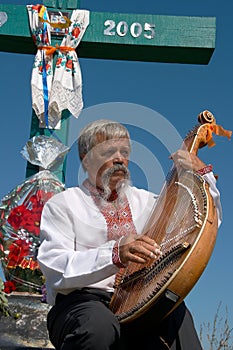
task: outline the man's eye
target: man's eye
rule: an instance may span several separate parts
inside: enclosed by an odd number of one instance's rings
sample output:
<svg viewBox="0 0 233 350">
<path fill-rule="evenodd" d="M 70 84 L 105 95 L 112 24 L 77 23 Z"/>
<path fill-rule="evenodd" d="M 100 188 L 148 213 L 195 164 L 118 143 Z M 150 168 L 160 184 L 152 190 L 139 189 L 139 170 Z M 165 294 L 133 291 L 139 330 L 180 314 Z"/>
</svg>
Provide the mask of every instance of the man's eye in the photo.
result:
<svg viewBox="0 0 233 350">
<path fill-rule="evenodd" d="M 127 150 L 125 150 L 121 152 L 124 157 L 127 158 L 129 157 L 129 151 Z"/>
<path fill-rule="evenodd" d="M 104 158 L 105 157 L 110 157 L 114 152 L 110 150 L 109 150 L 103 153 Z"/>
</svg>

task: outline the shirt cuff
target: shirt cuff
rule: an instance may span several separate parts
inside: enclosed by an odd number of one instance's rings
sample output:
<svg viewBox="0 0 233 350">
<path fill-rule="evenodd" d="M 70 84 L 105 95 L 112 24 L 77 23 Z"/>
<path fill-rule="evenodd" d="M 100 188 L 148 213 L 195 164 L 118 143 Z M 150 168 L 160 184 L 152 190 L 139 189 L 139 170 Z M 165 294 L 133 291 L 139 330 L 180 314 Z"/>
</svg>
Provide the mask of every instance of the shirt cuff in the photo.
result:
<svg viewBox="0 0 233 350">
<path fill-rule="evenodd" d="M 119 256 L 119 246 L 121 238 L 120 240 L 116 241 L 113 247 L 112 252 L 112 260 L 113 264 L 117 266 L 118 268 L 122 268 L 125 267 L 122 263 Z"/>
<path fill-rule="evenodd" d="M 202 176 L 211 172 L 212 172 L 213 168 L 214 167 L 210 164 L 206 166 L 198 170 L 197 169 L 197 173 L 201 175 Z"/>
</svg>

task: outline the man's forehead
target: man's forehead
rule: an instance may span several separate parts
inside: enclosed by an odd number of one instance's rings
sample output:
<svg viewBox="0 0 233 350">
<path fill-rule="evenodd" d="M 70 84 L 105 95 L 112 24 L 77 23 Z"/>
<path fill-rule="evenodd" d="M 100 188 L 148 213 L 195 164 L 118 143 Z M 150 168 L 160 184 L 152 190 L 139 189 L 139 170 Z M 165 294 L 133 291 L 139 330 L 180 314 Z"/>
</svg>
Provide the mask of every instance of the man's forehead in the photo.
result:
<svg viewBox="0 0 233 350">
<path fill-rule="evenodd" d="M 99 148 L 99 149 L 111 147 L 115 146 L 120 147 L 130 147 L 130 140 L 127 138 L 112 138 L 107 140 L 101 139 L 97 140 L 95 147 Z"/>
</svg>

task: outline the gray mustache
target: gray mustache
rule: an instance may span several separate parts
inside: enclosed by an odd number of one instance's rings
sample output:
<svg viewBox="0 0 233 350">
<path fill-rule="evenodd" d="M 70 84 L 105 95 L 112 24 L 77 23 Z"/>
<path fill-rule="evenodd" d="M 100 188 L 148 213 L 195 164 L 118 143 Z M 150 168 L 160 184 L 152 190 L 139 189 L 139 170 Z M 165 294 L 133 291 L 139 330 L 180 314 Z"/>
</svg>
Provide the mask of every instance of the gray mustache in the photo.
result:
<svg viewBox="0 0 233 350">
<path fill-rule="evenodd" d="M 127 167 L 123 164 L 117 164 L 112 167 L 108 169 L 104 172 L 104 176 L 110 176 L 115 172 L 120 170 L 124 172 L 127 177 L 129 176 L 129 171 Z"/>
</svg>

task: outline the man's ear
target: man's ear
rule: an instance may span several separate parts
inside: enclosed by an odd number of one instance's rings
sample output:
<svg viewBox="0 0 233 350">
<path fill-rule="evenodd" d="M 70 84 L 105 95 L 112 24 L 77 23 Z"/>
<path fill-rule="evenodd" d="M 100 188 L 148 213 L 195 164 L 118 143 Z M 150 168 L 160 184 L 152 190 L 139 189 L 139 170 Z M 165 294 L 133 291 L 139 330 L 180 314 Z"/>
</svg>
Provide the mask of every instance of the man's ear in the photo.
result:
<svg viewBox="0 0 233 350">
<path fill-rule="evenodd" d="M 85 155 L 82 160 L 82 165 L 84 170 L 87 171 L 88 171 L 89 166 L 90 162 L 89 157 L 86 155 Z"/>
</svg>

